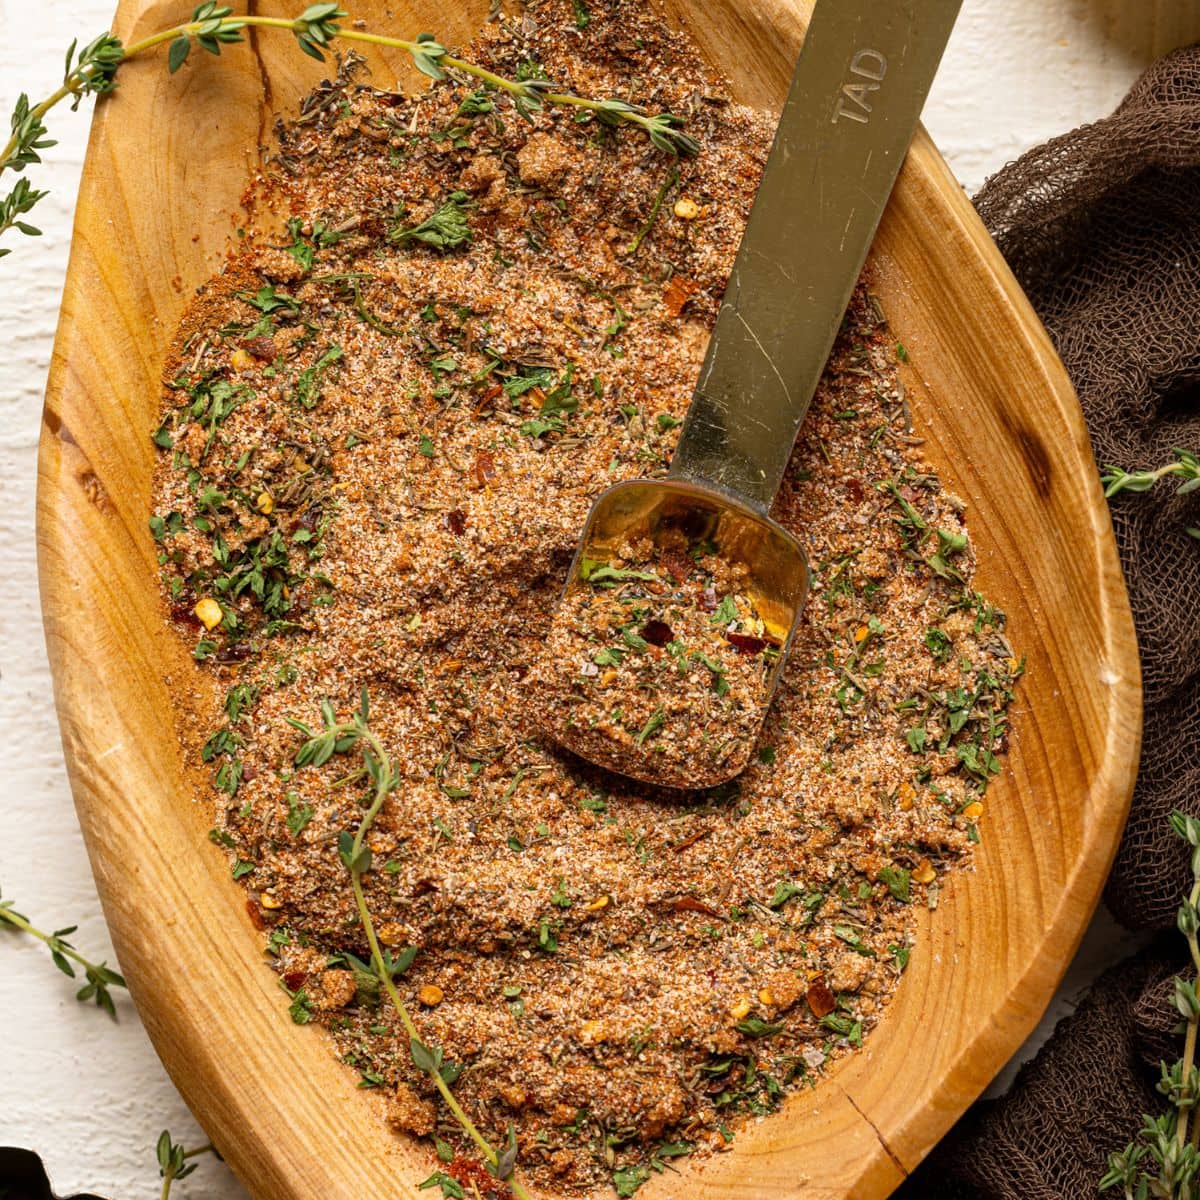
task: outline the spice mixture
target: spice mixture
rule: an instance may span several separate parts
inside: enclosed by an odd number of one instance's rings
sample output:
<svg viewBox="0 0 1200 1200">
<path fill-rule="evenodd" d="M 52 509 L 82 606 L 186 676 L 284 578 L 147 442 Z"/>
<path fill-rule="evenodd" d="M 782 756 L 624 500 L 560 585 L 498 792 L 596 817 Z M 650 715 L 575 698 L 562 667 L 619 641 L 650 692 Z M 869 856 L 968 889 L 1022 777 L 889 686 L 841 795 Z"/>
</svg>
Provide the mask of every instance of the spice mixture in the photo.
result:
<svg viewBox="0 0 1200 1200">
<path fill-rule="evenodd" d="M 529 685 L 537 728 L 589 761 L 666 787 L 703 787 L 721 783 L 742 771 L 750 759 L 769 697 L 782 642 L 771 637 L 755 606 L 746 565 L 726 560 L 702 539 L 689 539 L 681 529 L 668 528 L 652 536 L 645 531 L 618 545 L 619 556 L 606 563 L 584 557 L 568 585 Z"/>
<path fill-rule="evenodd" d="M 213 771 L 216 842 L 227 848 L 298 1023 L 320 1022 L 365 1087 L 385 1092 L 396 1127 L 430 1139 L 441 1161 L 430 1181 L 452 1196 L 479 1166 L 434 1092 L 371 966 L 347 871 L 346 840 L 362 821 L 374 760 L 296 753 L 306 737 L 292 724 L 347 719 L 368 692 L 371 730 L 390 754 L 396 783 L 371 826 L 361 884 L 394 981 L 462 1107 L 498 1147 L 512 1124 L 524 1178 L 564 1192 L 612 1184 L 622 1196 L 686 1156 L 728 1147 L 744 1120 L 767 1113 L 867 1035 L 909 960 L 914 907 L 937 904 L 938 878 L 970 849 L 1006 739 L 1005 711 L 1019 667 L 1002 632 L 1003 617 L 971 589 L 973 559 L 959 502 L 940 488 L 910 434 L 894 339 L 866 286 L 859 287 L 772 513 L 806 545 L 814 572 L 808 607 L 748 769 L 731 784 L 707 792 L 659 792 L 588 767 L 530 728 L 527 695 L 590 502 L 613 481 L 665 473 L 771 138 L 772 121 L 735 104 L 648 5 L 594 1 L 584 29 L 576 5 L 547 1 L 489 25 L 470 54 L 503 75 L 547 76 L 586 95 L 619 95 L 685 116 L 702 153 L 674 160 L 637 133 L 549 108 L 524 121 L 499 96 L 448 80 L 412 97 L 360 87 L 347 72 L 317 90 L 288 125 L 260 190 L 292 219 L 248 242 L 191 306 L 167 369 L 152 520 L 171 617 L 202 665 L 179 730 L 185 751 Z M 752 688 L 768 654 L 717 655 L 714 629 L 757 634 L 734 580 L 702 555 L 653 597 L 634 546 L 626 565 L 588 579 L 598 672 L 633 670 L 645 658 L 671 665 L 673 640 L 688 648 L 687 678 L 718 693 Z M 651 747 L 666 734 L 639 711 L 622 726 Z"/>
</svg>

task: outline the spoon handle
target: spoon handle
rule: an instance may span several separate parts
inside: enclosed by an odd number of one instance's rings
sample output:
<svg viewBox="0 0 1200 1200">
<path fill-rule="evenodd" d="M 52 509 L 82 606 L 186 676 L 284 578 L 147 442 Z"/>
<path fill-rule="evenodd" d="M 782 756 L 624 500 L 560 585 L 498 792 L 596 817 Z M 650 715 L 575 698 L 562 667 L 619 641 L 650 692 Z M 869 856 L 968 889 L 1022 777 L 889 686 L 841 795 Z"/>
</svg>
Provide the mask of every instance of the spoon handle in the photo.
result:
<svg viewBox="0 0 1200 1200">
<path fill-rule="evenodd" d="M 962 0 L 817 0 L 763 177 L 730 277 L 670 471 L 672 477 L 696 482 L 737 498 L 763 513 L 770 507 L 908 146 Z"/>
</svg>

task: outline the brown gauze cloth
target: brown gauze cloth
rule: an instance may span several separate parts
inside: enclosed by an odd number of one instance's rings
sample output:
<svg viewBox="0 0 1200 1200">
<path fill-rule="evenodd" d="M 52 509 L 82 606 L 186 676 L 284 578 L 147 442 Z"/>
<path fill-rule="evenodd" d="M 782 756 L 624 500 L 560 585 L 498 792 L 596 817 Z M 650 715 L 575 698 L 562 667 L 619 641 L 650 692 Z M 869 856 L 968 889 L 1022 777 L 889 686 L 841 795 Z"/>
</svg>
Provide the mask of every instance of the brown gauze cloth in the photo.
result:
<svg viewBox="0 0 1200 1200">
<path fill-rule="evenodd" d="M 979 212 L 1050 333 L 1078 392 L 1098 465 L 1148 470 L 1172 461 L 1175 446 L 1200 451 L 1200 46 L 1175 52 L 1149 68 L 1112 116 L 1035 148 L 987 182 L 975 201 Z M 976 1105 L 897 1194 L 911 1200 L 1093 1200 L 1108 1154 L 1135 1140 L 1142 1112 L 1161 1113 L 1165 1100 L 1154 1092 L 1160 1059 L 1171 1063 L 1182 1054 L 1169 976 L 1183 967 L 1184 940 L 1177 934 L 1106 974 L 999 1101 Z M 1144 741 L 1132 808 L 1105 896 L 1118 920 L 1138 931 L 1173 928 L 1178 905 L 1191 880 L 1188 851 L 1167 823 L 1173 808 L 1200 816 L 1200 544 L 1186 529 L 1200 526 L 1200 491 L 1177 497 L 1177 483 L 1167 476 L 1146 493 L 1117 495 L 1109 504 L 1137 631 L 1145 695 Z"/>
</svg>

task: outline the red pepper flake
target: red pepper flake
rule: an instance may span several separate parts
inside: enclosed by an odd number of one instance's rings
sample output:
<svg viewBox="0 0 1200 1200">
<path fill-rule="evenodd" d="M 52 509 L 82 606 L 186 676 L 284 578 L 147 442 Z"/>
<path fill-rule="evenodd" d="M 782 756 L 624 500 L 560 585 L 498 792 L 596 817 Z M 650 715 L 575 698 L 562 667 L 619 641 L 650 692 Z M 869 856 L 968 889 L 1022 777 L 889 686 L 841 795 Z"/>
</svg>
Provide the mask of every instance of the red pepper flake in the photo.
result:
<svg viewBox="0 0 1200 1200">
<path fill-rule="evenodd" d="M 254 358 L 264 361 L 272 361 L 276 355 L 276 347 L 273 339 L 268 336 L 260 336 L 243 340 L 242 346 Z"/>
<path fill-rule="evenodd" d="M 700 289 L 696 282 L 688 278 L 676 275 L 671 278 L 666 287 L 663 298 L 664 309 L 669 317 L 679 317 L 685 305 Z"/>
<path fill-rule="evenodd" d="M 303 985 L 307 978 L 307 972 L 300 970 L 293 970 L 283 974 L 282 979 L 286 987 L 291 991 L 295 991 Z"/>
<path fill-rule="evenodd" d="M 683 583 L 693 571 L 694 563 L 684 555 L 677 552 L 664 552 L 661 557 L 661 564 L 674 579 L 676 583 Z"/>
<path fill-rule="evenodd" d="M 706 828 L 696 831 L 673 845 L 672 849 L 675 853 L 679 853 L 700 841 L 711 833 L 711 830 Z"/>
<path fill-rule="evenodd" d="M 657 647 L 663 647 L 673 640 L 674 636 L 670 626 L 661 620 L 653 619 L 646 622 L 640 631 L 641 637 L 651 644 Z"/>
<path fill-rule="evenodd" d="M 865 493 L 863 485 L 861 481 L 853 476 L 845 480 L 843 485 L 845 490 L 853 502 L 857 503 L 862 501 Z"/>
<path fill-rule="evenodd" d="M 497 476 L 496 467 L 494 455 L 490 451 L 480 450 L 476 452 L 472 470 L 477 488 L 481 489 Z"/>
<path fill-rule="evenodd" d="M 822 1018 L 832 1012 L 836 1006 L 836 998 L 826 982 L 824 975 L 817 975 L 810 983 L 806 993 L 806 998 L 808 1005 L 814 1016 L 818 1019 Z"/>
<path fill-rule="evenodd" d="M 173 621 L 197 629 L 201 627 L 201 622 L 194 612 L 195 600 L 190 600 L 176 603 L 171 606 L 170 614 Z"/>
<path fill-rule="evenodd" d="M 252 923 L 257 930 L 263 931 L 268 927 L 266 919 L 256 899 L 251 898 L 246 900 L 245 904 L 246 910 Z"/>
<path fill-rule="evenodd" d="M 725 639 L 740 653 L 747 656 L 754 656 L 763 652 L 769 643 L 766 639 L 752 635 L 735 632 L 726 632 Z"/>
<path fill-rule="evenodd" d="M 503 386 L 497 383 L 492 385 L 485 390 L 479 402 L 474 409 L 474 414 L 478 416 L 492 409 L 495 402 L 503 392 Z M 481 451 L 480 454 L 486 454 L 486 451 Z"/>
<path fill-rule="evenodd" d="M 465 513 L 458 509 L 452 509 L 446 513 L 445 520 L 448 529 L 456 536 L 462 536 L 466 528 L 466 517 Z"/>
<path fill-rule="evenodd" d="M 683 895 L 659 901 L 660 905 L 675 913 L 692 912 L 723 920 L 723 913 L 691 895 Z"/>
</svg>

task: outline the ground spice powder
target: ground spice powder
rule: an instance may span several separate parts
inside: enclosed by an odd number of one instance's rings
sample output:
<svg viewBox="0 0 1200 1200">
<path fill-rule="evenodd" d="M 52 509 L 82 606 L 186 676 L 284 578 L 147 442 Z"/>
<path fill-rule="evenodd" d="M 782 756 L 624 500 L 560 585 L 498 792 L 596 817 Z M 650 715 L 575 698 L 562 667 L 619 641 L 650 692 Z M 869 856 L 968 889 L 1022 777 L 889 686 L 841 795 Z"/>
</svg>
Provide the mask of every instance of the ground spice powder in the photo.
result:
<svg viewBox="0 0 1200 1200">
<path fill-rule="evenodd" d="M 257 192 L 292 219 L 254 234 L 191 306 L 167 367 L 153 518 L 169 615 L 202 664 L 177 717 L 185 755 L 213 771 L 214 841 L 227 848 L 298 1023 L 321 1023 L 365 1087 L 385 1092 L 397 1128 L 459 1146 L 371 972 L 336 839 L 358 823 L 365 788 L 341 760 L 297 770 L 295 721 L 313 722 L 323 698 L 344 715 L 369 691 L 372 724 L 403 776 L 371 831 L 367 899 L 423 1035 L 457 1065 L 456 1096 L 496 1143 L 514 1123 L 523 1171 L 537 1185 L 582 1192 L 610 1182 L 624 1195 L 686 1155 L 727 1148 L 744 1120 L 767 1113 L 867 1036 L 909 960 L 915 906 L 936 904 L 938 879 L 968 852 L 1006 741 L 1005 711 L 1019 670 L 997 612 L 971 588 L 973 558 L 960 503 L 937 484 L 911 434 L 897 359 L 904 356 L 865 282 L 858 289 L 772 513 L 807 546 L 814 573 L 808 608 L 748 769 L 730 785 L 704 792 L 655 792 L 581 763 L 531 729 L 526 695 L 589 504 L 611 482 L 665 473 L 769 145 L 772 121 L 730 102 L 725 87 L 646 5 L 593 2 L 582 30 L 576 5 L 547 1 L 489 25 L 469 55 L 507 76 L 543 74 L 586 95 L 617 95 L 683 115 L 703 148 L 696 159 L 670 159 L 637 133 L 551 110 L 524 121 L 502 99 L 449 80 L 413 97 L 364 87 L 347 68 L 279 128 L 279 149 Z"/>
</svg>

